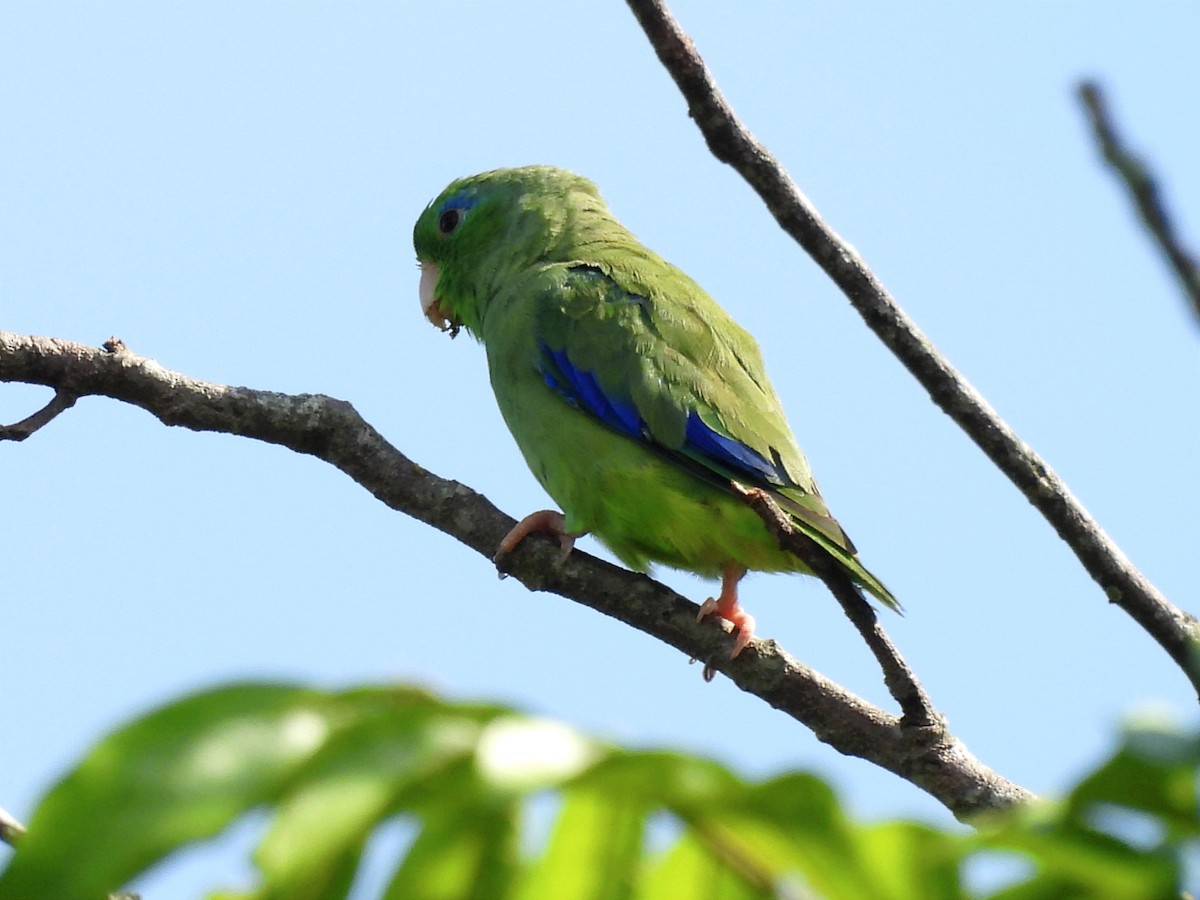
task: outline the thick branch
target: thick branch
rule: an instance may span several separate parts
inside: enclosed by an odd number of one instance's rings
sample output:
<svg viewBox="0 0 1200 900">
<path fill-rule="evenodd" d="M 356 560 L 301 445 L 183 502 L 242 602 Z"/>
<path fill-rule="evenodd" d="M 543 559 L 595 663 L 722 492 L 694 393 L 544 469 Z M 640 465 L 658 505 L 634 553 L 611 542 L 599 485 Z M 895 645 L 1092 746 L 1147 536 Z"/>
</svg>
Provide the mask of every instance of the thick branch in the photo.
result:
<svg viewBox="0 0 1200 900">
<path fill-rule="evenodd" d="M 1158 182 L 1146 164 L 1128 149 L 1115 130 L 1105 97 L 1099 85 L 1093 82 L 1083 82 L 1077 90 L 1091 123 L 1099 149 L 1117 177 L 1126 187 L 1141 219 L 1178 279 L 1190 303 L 1193 313 L 1200 323 L 1200 269 L 1195 258 L 1183 245 L 1177 235 L 1171 218 L 1167 211 Z"/>
<path fill-rule="evenodd" d="M 1200 622 L 1168 601 L 1130 562 L 1044 460 L 1025 444 L 918 329 L 853 249 L 825 223 L 778 162 L 739 121 L 717 87 L 692 42 L 660 0 L 626 0 L 658 56 L 687 100 L 689 111 L 715 157 L 733 167 L 760 196 L 780 225 L 828 274 L 875 333 L 930 394 L 934 402 L 954 420 L 1045 517 L 1110 600 L 1126 612 L 1162 646 L 1200 692 Z"/>
<path fill-rule="evenodd" d="M 238 435 L 283 446 L 328 461 L 389 506 L 440 529 L 489 559 L 514 521 L 465 485 L 438 477 L 404 456 L 358 415 L 349 403 L 320 395 L 289 395 L 197 381 L 120 348 L 113 352 L 64 341 L 0 332 L 0 382 L 43 384 L 79 397 L 101 395 L 139 406 L 169 425 Z M 722 672 L 742 688 L 796 719 L 841 753 L 867 759 L 927 791 L 961 818 L 1027 801 L 1032 795 L 984 766 L 943 727 L 903 727 L 900 721 L 799 663 L 771 641 L 756 641 L 736 660 L 729 660 L 731 637 L 711 622 L 696 623 L 697 606 L 660 584 L 575 550 L 564 562 L 557 542 L 537 537 L 523 542 L 505 562 L 510 573 L 531 589 L 549 591 L 581 603 L 643 631 Z"/>
</svg>

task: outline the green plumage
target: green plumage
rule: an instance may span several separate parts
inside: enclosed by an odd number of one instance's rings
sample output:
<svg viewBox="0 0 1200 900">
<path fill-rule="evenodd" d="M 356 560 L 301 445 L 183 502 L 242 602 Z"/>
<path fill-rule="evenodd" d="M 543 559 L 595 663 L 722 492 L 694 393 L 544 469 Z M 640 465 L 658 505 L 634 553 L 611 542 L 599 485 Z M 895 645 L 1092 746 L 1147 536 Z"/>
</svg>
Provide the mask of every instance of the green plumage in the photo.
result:
<svg viewBox="0 0 1200 900">
<path fill-rule="evenodd" d="M 422 214 L 414 229 L 414 247 L 423 266 L 422 297 L 429 318 L 466 329 L 486 347 L 490 378 L 501 412 L 534 475 L 566 514 L 566 532 L 591 532 L 632 568 L 643 570 L 655 562 L 713 577 L 734 567 L 763 571 L 808 572 L 799 558 L 781 549 L 755 512 L 731 492 L 729 481 L 768 489 L 801 530 L 827 551 L 858 584 L 887 606 L 899 608 L 893 596 L 859 563 L 851 542 L 828 511 L 766 375 L 758 346 L 690 277 L 645 247 L 611 215 L 592 182 L 560 169 L 536 166 L 490 172 L 453 182 Z M 732 457 L 743 448 L 759 471 L 750 471 Z"/>
</svg>

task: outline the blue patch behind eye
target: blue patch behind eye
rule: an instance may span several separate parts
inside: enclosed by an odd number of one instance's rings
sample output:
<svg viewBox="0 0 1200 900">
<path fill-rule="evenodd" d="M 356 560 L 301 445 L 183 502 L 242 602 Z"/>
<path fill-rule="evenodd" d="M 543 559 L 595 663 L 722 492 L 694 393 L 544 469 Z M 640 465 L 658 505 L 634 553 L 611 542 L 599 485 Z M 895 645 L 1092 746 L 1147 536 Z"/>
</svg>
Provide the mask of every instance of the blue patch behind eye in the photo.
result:
<svg viewBox="0 0 1200 900">
<path fill-rule="evenodd" d="M 439 214 L 449 209 L 460 209 L 465 211 L 473 208 L 478 202 L 478 197 L 473 193 L 460 193 L 447 198 L 438 209 Z"/>
</svg>

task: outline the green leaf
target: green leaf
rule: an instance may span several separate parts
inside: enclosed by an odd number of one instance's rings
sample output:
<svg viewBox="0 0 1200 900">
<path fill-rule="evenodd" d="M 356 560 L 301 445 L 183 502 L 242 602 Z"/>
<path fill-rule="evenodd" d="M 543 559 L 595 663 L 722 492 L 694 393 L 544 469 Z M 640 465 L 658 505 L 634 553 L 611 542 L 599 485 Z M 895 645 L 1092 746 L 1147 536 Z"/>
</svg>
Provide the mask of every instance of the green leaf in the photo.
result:
<svg viewBox="0 0 1200 900">
<path fill-rule="evenodd" d="M 265 880 L 259 896 L 265 900 L 325 900 L 345 895 L 366 842 L 374 828 L 397 808 L 406 793 L 427 793 L 432 778 L 447 792 L 445 770 L 469 757 L 481 728 L 473 723 L 449 718 L 440 709 L 395 710 L 391 715 L 366 717 L 343 728 L 315 755 L 279 805 L 272 825 L 254 857 Z"/>
<path fill-rule="evenodd" d="M 516 897 L 520 900 L 536 900 L 557 896 L 589 900 L 622 900 L 631 896 L 638 877 L 642 856 L 642 838 L 647 808 L 642 798 L 584 787 L 566 788 L 554 830 L 544 853 L 528 870 Z"/>
<path fill-rule="evenodd" d="M 869 896 L 899 900 L 954 900 L 964 897 L 959 870 L 964 844 L 958 835 L 948 834 L 918 823 L 906 822 L 890 822 L 860 829 L 858 837 L 860 868 L 874 880 Z"/>
<path fill-rule="evenodd" d="M 1116 806 L 1147 813 L 1161 821 L 1175 837 L 1200 835 L 1200 809 L 1197 792 L 1197 766 L 1200 761 L 1200 739 L 1160 724 L 1145 723 L 1128 726 L 1122 746 L 1114 756 L 1081 782 L 1069 798 L 1068 815 L 1078 821 L 1086 821 L 1097 807 Z"/>
<path fill-rule="evenodd" d="M 518 806 L 514 801 L 453 806 L 427 815 L 422 822 L 423 827 L 384 895 L 385 900 L 500 900 L 508 896 L 518 870 L 517 825 L 519 819 Z"/>
<path fill-rule="evenodd" d="M 48 896 L 60 900 L 94 900 L 117 888 L 174 849 L 190 841 L 214 835 L 241 814 L 276 797 L 296 769 L 325 739 L 331 726 L 324 694 L 287 685 L 251 685 L 227 688 L 195 696 L 163 708 L 103 740 L 79 767 L 51 790 L 29 824 L 29 832 L 0 879 L 0 898 L 16 900 Z"/>
<path fill-rule="evenodd" d="M 902 821 L 866 826 L 849 819 L 831 788 L 815 776 L 793 772 L 755 785 L 712 761 L 671 752 L 617 750 L 563 725 L 493 706 L 445 703 L 419 690 L 391 687 L 325 692 L 293 685 L 253 684 L 220 688 L 180 700 L 120 729 L 104 740 L 46 796 L 0 880 L 0 900 L 98 900 L 185 845 L 209 838 L 246 813 L 266 809 L 270 822 L 253 858 L 262 877 L 252 889 L 213 892 L 213 900 L 339 900 L 351 890 L 367 843 L 381 824 L 400 818 L 416 831 L 411 846 L 397 858 L 385 896 L 389 900 L 532 900 L 557 896 L 592 900 L 754 900 L 779 897 L 833 900 L 956 900 L 967 895 L 962 872 L 975 855 L 1016 854 L 1030 860 L 1030 872 L 991 896 L 1011 900 L 1081 896 L 1119 900 L 1178 896 L 1184 855 L 1198 847 L 1196 771 L 1200 747 L 1196 737 L 1159 726 L 1130 728 L 1120 749 L 1061 802 L 1032 806 L 991 820 L 972 835 Z M 522 815 L 535 796 L 561 799 L 547 840 L 522 856 Z"/>
<path fill-rule="evenodd" d="M 640 900 L 763 900 L 777 897 L 777 885 L 767 873 L 750 870 L 738 871 L 730 865 L 731 860 L 715 856 L 710 842 L 688 832 L 648 872 L 635 896 Z M 794 895 L 803 897 L 807 895 L 798 891 Z"/>
</svg>

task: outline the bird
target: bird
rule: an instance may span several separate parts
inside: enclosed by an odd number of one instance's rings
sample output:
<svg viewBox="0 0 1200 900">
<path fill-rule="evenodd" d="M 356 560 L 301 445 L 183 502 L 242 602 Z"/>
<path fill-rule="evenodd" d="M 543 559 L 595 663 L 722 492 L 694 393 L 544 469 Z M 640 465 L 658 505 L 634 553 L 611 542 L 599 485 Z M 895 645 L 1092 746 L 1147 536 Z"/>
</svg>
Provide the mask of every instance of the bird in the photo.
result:
<svg viewBox="0 0 1200 900">
<path fill-rule="evenodd" d="M 421 212 L 412 235 L 420 271 L 419 296 L 425 318 L 453 337 L 464 329 L 485 347 L 489 377 L 500 412 L 530 470 L 561 510 L 540 510 L 524 518 L 503 539 L 495 556 L 498 562 L 531 533 L 546 532 L 558 538 L 566 555 L 577 537 L 590 533 L 631 569 L 647 572 L 654 563 L 720 580 L 720 593 L 701 604 L 698 619 L 715 614 L 733 625 L 735 658 L 753 640 L 756 622 L 739 603 L 739 584 L 748 571 L 813 573 L 798 556 L 784 549 L 744 498 L 747 490 L 764 491 L 807 538 L 859 587 L 890 609 L 901 610 L 895 596 L 859 561 L 854 544 L 829 512 L 768 377 L 758 343 L 689 276 L 648 248 L 613 216 L 594 183 L 563 168 L 537 165 L 498 169 L 455 180 Z"/>
</svg>

